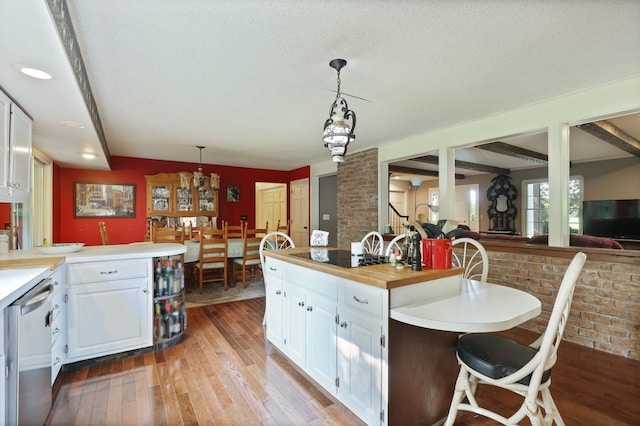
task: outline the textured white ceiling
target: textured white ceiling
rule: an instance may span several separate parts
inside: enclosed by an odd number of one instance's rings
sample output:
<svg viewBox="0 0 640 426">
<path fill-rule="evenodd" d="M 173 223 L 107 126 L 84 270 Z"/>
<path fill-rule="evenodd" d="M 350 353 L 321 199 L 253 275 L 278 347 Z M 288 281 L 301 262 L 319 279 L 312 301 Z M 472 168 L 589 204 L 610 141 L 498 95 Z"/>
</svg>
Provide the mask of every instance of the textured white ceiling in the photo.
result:
<svg viewBox="0 0 640 426">
<path fill-rule="evenodd" d="M 357 115 L 356 141 L 351 150 L 359 150 L 634 75 L 640 72 L 640 2 L 631 0 L 543 1 L 472 0 L 442 1 L 160 0 L 67 0 L 111 155 L 194 162 L 198 160 L 196 145 L 207 146 L 202 155 L 205 163 L 289 170 L 330 158 L 321 141 L 322 127 L 335 96 L 336 74 L 327 64 L 338 56 L 349 62 L 342 72 L 342 91 L 364 99 L 346 98 Z M 96 148 L 97 138 L 90 128 L 82 131 L 60 127 L 61 120 L 83 121 L 90 127 L 77 90 L 69 81 L 71 75 L 43 2 L 2 0 L 2 34 L 0 64 L 0 84 L 22 103 L 35 118 L 34 137 L 36 145 L 63 165 L 78 166 L 82 144 Z M 45 88 L 45 83 L 14 76 L 16 62 L 52 67 L 61 87 L 69 88 L 62 94 Z"/>
</svg>

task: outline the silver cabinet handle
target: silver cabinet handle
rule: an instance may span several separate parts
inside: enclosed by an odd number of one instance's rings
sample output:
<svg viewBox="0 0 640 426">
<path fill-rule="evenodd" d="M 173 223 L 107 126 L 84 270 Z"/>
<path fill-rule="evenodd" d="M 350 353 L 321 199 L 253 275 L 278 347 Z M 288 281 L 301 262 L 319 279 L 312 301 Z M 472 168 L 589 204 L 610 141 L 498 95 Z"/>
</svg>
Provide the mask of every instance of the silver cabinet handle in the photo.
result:
<svg viewBox="0 0 640 426">
<path fill-rule="evenodd" d="M 281 293 L 281 290 L 276 290 L 275 294 L 277 295 L 281 295 L 282 291 Z"/>
<path fill-rule="evenodd" d="M 348 322 L 344 321 L 340 323 L 340 327 L 343 328 L 347 328 L 347 323 Z"/>
<path fill-rule="evenodd" d="M 101 271 L 100 274 L 103 275 L 110 275 L 118 273 L 118 270 L 112 270 L 110 271 Z"/>
<path fill-rule="evenodd" d="M 301 301 L 297 304 L 301 307 L 304 307 L 305 303 L 304 301 Z"/>
<path fill-rule="evenodd" d="M 359 303 L 364 304 L 369 304 L 368 299 L 362 300 L 360 300 L 357 296 L 353 296 L 354 300 Z"/>
<path fill-rule="evenodd" d="M 311 306 L 309 306 L 305 309 L 309 312 L 311 312 L 313 309 L 313 307 Z"/>
<path fill-rule="evenodd" d="M 55 361 L 53 363 L 54 366 L 60 362 L 62 360 L 58 357 L 56 357 Z"/>
<path fill-rule="evenodd" d="M 60 328 L 56 327 L 52 332 L 52 336 L 55 335 L 61 331 Z"/>
</svg>

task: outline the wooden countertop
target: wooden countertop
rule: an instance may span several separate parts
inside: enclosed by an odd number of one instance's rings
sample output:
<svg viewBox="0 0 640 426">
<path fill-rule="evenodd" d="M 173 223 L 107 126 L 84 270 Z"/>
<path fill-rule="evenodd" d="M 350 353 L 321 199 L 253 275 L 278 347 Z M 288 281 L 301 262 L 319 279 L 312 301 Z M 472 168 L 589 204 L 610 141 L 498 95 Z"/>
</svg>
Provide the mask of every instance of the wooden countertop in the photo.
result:
<svg viewBox="0 0 640 426">
<path fill-rule="evenodd" d="M 350 268 L 341 267 L 290 255 L 297 253 L 309 253 L 309 247 L 284 250 L 268 250 L 264 251 L 265 256 L 280 260 L 321 272 L 373 286 L 385 289 L 391 289 L 446 277 L 459 275 L 463 273 L 463 269 L 424 269 L 420 271 L 412 271 L 411 268 L 398 269 L 388 264 L 381 264 Z M 334 248 L 326 248 L 330 250 L 337 250 Z"/>
<path fill-rule="evenodd" d="M 43 257 L 39 256 L 39 257 L 16 259 L 0 259 L 0 269 L 12 269 L 35 268 L 46 268 L 53 271 L 65 262 L 65 257 Z"/>
</svg>

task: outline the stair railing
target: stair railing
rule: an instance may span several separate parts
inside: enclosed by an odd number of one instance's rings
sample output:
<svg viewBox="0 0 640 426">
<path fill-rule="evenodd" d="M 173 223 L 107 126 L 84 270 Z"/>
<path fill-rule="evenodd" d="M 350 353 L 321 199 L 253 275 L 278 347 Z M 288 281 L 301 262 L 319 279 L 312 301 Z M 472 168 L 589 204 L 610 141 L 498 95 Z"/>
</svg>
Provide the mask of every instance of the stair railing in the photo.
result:
<svg viewBox="0 0 640 426">
<path fill-rule="evenodd" d="M 404 233 L 405 228 L 404 228 L 409 219 L 409 216 L 400 214 L 393 205 L 389 202 L 389 224 L 392 228 L 394 234 L 398 235 Z"/>
</svg>

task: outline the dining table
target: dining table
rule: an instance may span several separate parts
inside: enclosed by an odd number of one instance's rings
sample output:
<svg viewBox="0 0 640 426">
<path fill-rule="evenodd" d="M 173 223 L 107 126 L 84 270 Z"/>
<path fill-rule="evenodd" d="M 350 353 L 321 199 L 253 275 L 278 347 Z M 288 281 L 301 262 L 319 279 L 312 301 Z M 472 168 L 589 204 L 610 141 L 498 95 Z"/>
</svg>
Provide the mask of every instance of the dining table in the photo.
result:
<svg viewBox="0 0 640 426">
<path fill-rule="evenodd" d="M 187 250 L 184 255 L 184 262 L 185 264 L 198 262 L 200 255 L 200 240 L 185 240 L 184 244 Z M 229 238 L 227 242 L 228 247 L 227 250 L 227 258 L 242 258 L 244 249 L 243 244 L 243 238 Z"/>
</svg>

